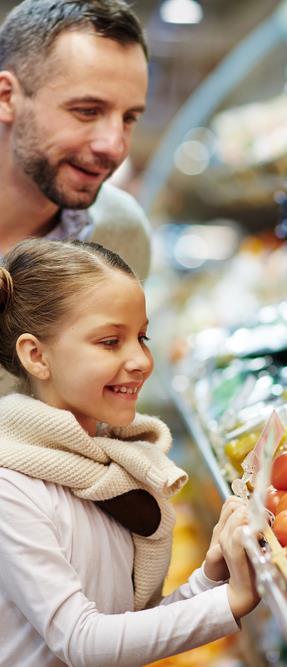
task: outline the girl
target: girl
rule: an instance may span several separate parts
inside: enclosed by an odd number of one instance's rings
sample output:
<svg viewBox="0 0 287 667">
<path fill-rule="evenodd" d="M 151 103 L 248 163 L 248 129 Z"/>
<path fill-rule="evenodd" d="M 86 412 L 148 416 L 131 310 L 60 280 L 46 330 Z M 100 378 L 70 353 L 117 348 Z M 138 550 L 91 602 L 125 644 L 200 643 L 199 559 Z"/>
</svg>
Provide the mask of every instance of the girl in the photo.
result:
<svg viewBox="0 0 287 667">
<path fill-rule="evenodd" d="M 0 272 L 0 361 L 4 368 L 23 380 L 25 393 L 12 394 L 0 399 L 0 662 L 3 667 L 58 667 L 63 664 L 75 667 L 137 667 L 237 631 L 239 618 L 250 611 L 257 603 L 252 574 L 240 543 L 240 528 L 247 520 L 245 505 L 236 498 L 225 504 L 203 567 L 192 574 L 188 582 L 167 598 L 161 599 L 162 584 L 168 568 L 174 516 L 168 499 L 186 480 L 186 475 L 166 457 L 170 442 L 169 430 L 157 419 L 136 415 L 136 403 L 141 387 L 152 372 L 153 362 L 147 343 L 147 320 L 143 289 L 131 270 L 118 256 L 98 245 L 37 240 L 22 241 L 6 257 Z"/>
</svg>

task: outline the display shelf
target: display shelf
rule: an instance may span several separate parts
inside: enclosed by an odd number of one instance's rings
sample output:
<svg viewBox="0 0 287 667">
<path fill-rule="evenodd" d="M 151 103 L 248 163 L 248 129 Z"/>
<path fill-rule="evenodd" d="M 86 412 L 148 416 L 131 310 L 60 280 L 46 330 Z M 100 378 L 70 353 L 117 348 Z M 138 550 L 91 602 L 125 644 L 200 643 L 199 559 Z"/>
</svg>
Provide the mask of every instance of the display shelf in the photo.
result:
<svg viewBox="0 0 287 667">
<path fill-rule="evenodd" d="M 231 494 L 231 490 L 229 485 L 222 476 L 222 472 L 214 455 L 207 436 L 201 425 L 200 421 L 195 412 L 186 403 L 181 393 L 171 390 L 171 399 L 176 406 L 186 426 L 188 432 L 198 449 L 216 487 L 219 494 L 223 501 L 227 499 Z"/>
<path fill-rule="evenodd" d="M 224 478 L 222 470 L 211 447 L 208 433 L 196 411 L 187 401 L 183 392 L 174 390 L 172 380 L 172 374 L 169 370 L 164 377 L 165 387 L 169 387 L 169 395 L 181 418 L 184 427 L 191 438 L 193 445 L 192 455 L 195 467 L 195 479 L 198 474 L 200 480 L 197 488 L 202 486 L 203 492 L 198 494 L 199 500 L 204 506 L 206 513 L 210 512 L 215 518 L 213 505 L 214 497 L 212 492 L 209 497 L 203 490 L 207 488 L 207 484 L 213 486 L 215 495 L 219 496 L 221 503 L 231 495 L 231 487 Z M 247 665 L 251 667 L 282 667 L 287 664 L 283 656 L 286 646 L 286 642 L 278 614 L 276 614 L 277 598 L 276 586 L 273 586 L 275 580 L 273 576 L 272 589 L 256 609 L 242 621 L 242 654 Z M 272 635 L 269 647 L 266 641 L 266 633 L 270 633 L 270 627 Z M 218 503 L 215 503 L 217 513 L 219 508 Z"/>
</svg>

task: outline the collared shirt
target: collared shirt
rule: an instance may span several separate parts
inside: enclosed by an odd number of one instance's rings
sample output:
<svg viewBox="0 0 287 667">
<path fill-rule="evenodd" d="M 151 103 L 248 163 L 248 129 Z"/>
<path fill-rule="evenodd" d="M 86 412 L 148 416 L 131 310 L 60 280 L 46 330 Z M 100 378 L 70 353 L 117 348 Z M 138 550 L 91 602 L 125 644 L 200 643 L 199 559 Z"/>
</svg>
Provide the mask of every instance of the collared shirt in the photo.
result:
<svg viewBox="0 0 287 667">
<path fill-rule="evenodd" d="M 83 241 L 88 239 L 92 232 L 95 226 L 95 222 L 92 217 L 89 209 L 84 210 L 62 209 L 59 213 L 57 222 L 54 228 L 47 234 L 44 235 L 46 239 L 63 241 L 64 240 L 73 240 L 78 239 Z M 0 260 L 3 258 L 0 251 Z"/>
<path fill-rule="evenodd" d="M 62 209 L 60 212 L 58 222 L 51 232 L 45 235 L 45 238 L 53 240 L 64 240 L 68 239 L 71 240 L 78 239 L 83 240 L 82 237 L 86 238 L 90 234 L 92 229 L 94 226 L 94 222 L 90 214 L 89 209 L 82 210 Z"/>
<path fill-rule="evenodd" d="M 54 227 L 45 237 L 52 240 L 71 240 L 78 239 L 82 241 L 94 241 L 118 253 L 132 268 L 140 280 L 145 280 L 148 274 L 151 255 L 151 231 L 150 224 L 142 208 L 131 195 L 107 182 L 100 190 L 95 202 L 90 208 L 82 210 L 64 209 L 60 210 Z"/>
</svg>

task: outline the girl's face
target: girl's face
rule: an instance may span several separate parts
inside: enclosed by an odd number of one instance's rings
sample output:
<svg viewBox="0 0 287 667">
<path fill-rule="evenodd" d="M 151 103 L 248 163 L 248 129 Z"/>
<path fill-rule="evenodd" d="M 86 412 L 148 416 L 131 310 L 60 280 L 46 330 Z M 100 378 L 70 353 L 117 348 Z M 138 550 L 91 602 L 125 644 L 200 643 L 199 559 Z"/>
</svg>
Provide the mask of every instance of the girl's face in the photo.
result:
<svg viewBox="0 0 287 667">
<path fill-rule="evenodd" d="M 110 270 L 102 280 L 93 287 L 87 288 L 79 295 L 78 302 L 68 310 L 64 325 L 61 326 L 57 336 L 44 344 L 44 354 L 49 370 L 49 378 L 42 382 L 36 381 L 36 396 L 50 405 L 71 411 L 82 426 L 90 435 L 95 435 L 97 422 L 104 422 L 114 426 L 125 426 L 134 419 L 137 399 L 142 385 L 152 372 L 154 362 L 146 343 L 147 322 L 145 298 L 142 288 L 136 280 L 119 270 Z"/>
</svg>

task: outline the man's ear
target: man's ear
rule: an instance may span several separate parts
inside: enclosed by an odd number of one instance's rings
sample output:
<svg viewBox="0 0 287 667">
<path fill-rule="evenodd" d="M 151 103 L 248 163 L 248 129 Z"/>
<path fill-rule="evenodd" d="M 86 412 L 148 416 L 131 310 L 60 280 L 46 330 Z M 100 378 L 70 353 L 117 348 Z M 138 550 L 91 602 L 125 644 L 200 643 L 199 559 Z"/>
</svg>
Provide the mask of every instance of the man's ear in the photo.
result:
<svg viewBox="0 0 287 667">
<path fill-rule="evenodd" d="M 16 345 L 16 349 L 20 362 L 30 376 L 39 380 L 46 380 L 50 378 L 50 371 L 48 362 L 46 358 L 44 345 L 34 336 L 28 333 L 24 333 L 19 336 Z"/>
<path fill-rule="evenodd" d="M 0 71 L 0 122 L 5 123 L 12 123 L 14 119 L 15 115 L 15 103 L 16 95 L 20 92 L 20 87 L 17 78 L 11 72 L 7 71 Z"/>
</svg>

